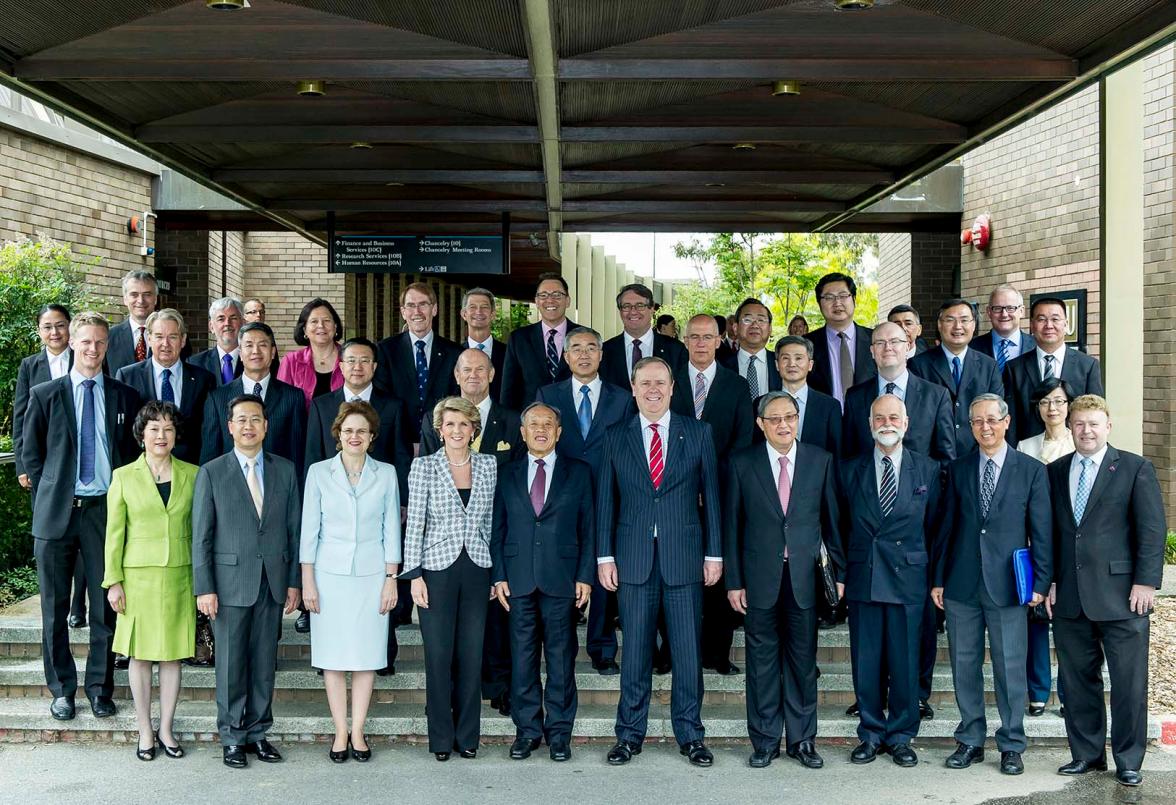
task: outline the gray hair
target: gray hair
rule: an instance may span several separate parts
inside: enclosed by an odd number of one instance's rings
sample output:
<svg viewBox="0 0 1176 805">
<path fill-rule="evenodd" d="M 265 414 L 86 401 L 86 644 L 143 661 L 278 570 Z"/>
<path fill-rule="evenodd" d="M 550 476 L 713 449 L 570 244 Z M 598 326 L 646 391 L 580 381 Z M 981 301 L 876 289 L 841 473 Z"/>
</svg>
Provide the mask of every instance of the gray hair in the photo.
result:
<svg viewBox="0 0 1176 805">
<path fill-rule="evenodd" d="M 181 334 L 186 336 L 188 332 L 185 320 L 178 310 L 171 308 L 165 308 L 154 312 L 147 318 L 145 326 L 148 333 L 152 331 L 153 324 L 158 321 L 170 321 L 176 323 Z"/>
<path fill-rule="evenodd" d="M 528 414 L 533 410 L 540 409 L 546 409 L 552 413 L 555 417 L 557 426 L 561 426 L 561 415 L 559 410 L 555 407 L 543 401 L 536 400 L 525 407 L 520 414 L 520 422 L 525 422 Z"/>
<path fill-rule="evenodd" d="M 899 403 L 903 417 L 908 417 L 907 409 L 903 400 L 895 394 L 881 394 L 870 405 L 868 413 L 868 419 L 872 418 L 873 412 L 878 403 L 888 398 L 896 400 Z M 996 395 L 988 395 L 992 396 Z"/>
<path fill-rule="evenodd" d="M 129 271 L 122 279 L 121 282 L 122 292 L 124 296 L 128 293 L 130 283 L 135 281 L 148 282 L 154 287 L 158 288 L 156 277 L 150 272 L 141 269 Z"/>
<path fill-rule="evenodd" d="M 774 352 L 777 357 L 782 347 L 791 345 L 804 347 L 810 360 L 814 358 L 814 345 L 812 341 L 802 336 L 787 335 L 780 338 L 776 343 Z"/>
<path fill-rule="evenodd" d="M 465 310 L 470 297 L 475 295 L 484 296 L 488 298 L 491 306 L 493 307 L 495 303 L 495 297 L 491 291 L 482 287 L 474 287 L 464 292 L 461 303 L 461 309 Z"/>
<path fill-rule="evenodd" d="M 237 299 L 233 297 L 222 297 L 212 302 L 209 307 L 208 316 L 210 320 L 215 318 L 217 314 L 230 307 L 235 308 L 239 316 L 243 316 L 243 307 L 241 302 Z"/>
<path fill-rule="evenodd" d="M 998 403 L 998 411 L 999 417 L 1003 419 L 1009 415 L 1009 410 L 1008 405 L 1005 399 L 999 395 L 992 393 L 982 393 L 973 398 L 969 406 L 969 417 L 977 403 L 988 402 L 994 402 Z"/>
<path fill-rule="evenodd" d="M 564 339 L 564 352 L 566 353 L 572 337 L 585 334 L 590 335 L 594 338 L 599 349 L 603 347 L 603 339 L 599 332 L 587 326 L 577 326 L 568 332 Z"/>
<path fill-rule="evenodd" d="M 671 385 L 673 382 L 673 372 L 668 362 L 661 358 L 656 356 L 645 357 L 638 361 L 634 365 L 631 374 L 631 383 L 635 383 L 637 372 L 641 369 L 651 365 L 659 365 L 664 367 L 670 379 Z"/>
<path fill-rule="evenodd" d="M 756 406 L 756 414 L 757 418 L 764 418 L 767 408 L 774 402 L 781 399 L 787 399 L 792 405 L 799 416 L 799 405 L 796 399 L 792 395 L 782 391 L 770 391 L 760 397 Z"/>
<path fill-rule="evenodd" d="M 1010 292 L 1016 295 L 1019 304 L 1023 305 L 1023 296 L 1017 288 L 1010 284 L 1006 283 L 1002 283 L 995 287 L 989 295 L 989 303 L 990 305 L 995 295 L 1001 292 Z"/>
</svg>

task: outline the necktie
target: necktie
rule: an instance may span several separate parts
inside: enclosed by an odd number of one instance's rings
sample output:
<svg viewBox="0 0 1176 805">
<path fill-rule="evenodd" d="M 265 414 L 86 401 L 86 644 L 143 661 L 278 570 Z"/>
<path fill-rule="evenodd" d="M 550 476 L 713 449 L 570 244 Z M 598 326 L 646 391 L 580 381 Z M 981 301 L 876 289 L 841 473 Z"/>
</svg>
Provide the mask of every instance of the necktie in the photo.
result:
<svg viewBox="0 0 1176 805">
<path fill-rule="evenodd" d="M 952 374 L 955 388 L 958 392 L 961 380 L 961 364 L 958 356 L 953 356 L 952 361 Z"/>
<path fill-rule="evenodd" d="M 1055 377 L 1054 361 L 1055 359 L 1053 355 L 1044 355 L 1044 368 L 1043 381 L 1051 379 Z"/>
<path fill-rule="evenodd" d="M 879 504 L 883 517 L 887 517 L 891 513 L 897 494 L 897 487 L 894 470 L 893 463 L 889 456 L 884 456 L 882 460 L 882 478 L 879 493 Z"/>
<path fill-rule="evenodd" d="M 84 389 L 81 425 L 80 444 L 79 479 L 86 486 L 95 480 L 96 422 L 96 413 L 94 393 L 95 379 L 85 379 L 82 384 Z"/>
<path fill-rule="evenodd" d="M 746 377 L 749 387 L 750 395 L 753 400 L 759 397 L 761 393 L 759 386 L 758 373 L 756 366 L 757 356 L 752 354 L 748 359 Z"/>
<path fill-rule="evenodd" d="M 890 395 L 896 394 L 897 385 L 893 382 L 887 382 L 885 385 L 884 393 Z"/>
<path fill-rule="evenodd" d="M 694 408 L 696 419 L 701 419 L 705 405 L 706 397 L 706 390 L 705 377 L 702 372 L 698 372 L 696 378 L 694 389 Z"/>
<path fill-rule="evenodd" d="M 555 339 L 556 333 L 556 329 L 549 329 L 546 347 L 546 356 L 549 375 L 552 379 L 555 379 L 559 368 L 559 354 L 556 348 Z"/>
<path fill-rule="evenodd" d="M 246 477 L 247 485 L 255 507 L 258 518 L 262 516 L 263 502 L 262 489 L 256 471 L 256 458 L 251 458 L 246 460 Z"/>
<path fill-rule="evenodd" d="M 779 459 L 780 470 L 778 484 L 778 492 L 781 508 L 784 514 L 787 515 L 789 506 L 790 498 L 791 479 L 788 469 L 789 462 L 787 456 L 781 456 Z"/>
<path fill-rule="evenodd" d="M 260 398 L 263 398 L 263 390 L 262 386 L 259 382 L 255 382 L 253 389 L 252 394 Z"/>
<path fill-rule="evenodd" d="M 146 359 L 147 353 L 147 349 L 144 336 L 144 327 L 141 326 L 137 328 L 138 330 L 138 338 L 135 345 L 135 355 L 136 361 L 142 361 Z"/>
<path fill-rule="evenodd" d="M 428 365 L 424 349 L 426 343 L 422 340 L 416 340 L 415 345 L 416 350 L 415 357 L 415 364 L 417 381 L 418 399 L 423 402 L 428 378 Z"/>
<path fill-rule="evenodd" d="M 641 343 L 639 339 L 633 339 L 632 346 L 632 368 L 635 368 L 637 364 L 642 358 Z"/>
<path fill-rule="evenodd" d="M 996 358 L 998 364 L 998 368 L 1002 373 L 1008 358 L 1008 350 L 1012 345 L 1012 341 L 1008 339 L 1000 339 Z"/>
<path fill-rule="evenodd" d="M 544 504 L 546 480 L 545 463 L 543 459 L 535 459 L 536 471 L 530 489 L 530 498 L 534 512 L 537 516 L 541 511 Z"/>
<path fill-rule="evenodd" d="M 481 452 L 480 448 L 481 446 L 484 431 L 479 431 L 478 435 L 472 440 L 471 445 L 471 450 L 475 452 Z"/>
<path fill-rule="evenodd" d="M 174 389 L 171 383 L 171 372 L 170 368 L 164 368 L 161 374 L 161 398 L 163 402 L 175 403 L 175 398 Z"/>
<path fill-rule="evenodd" d="M 221 377 L 222 381 L 222 385 L 226 385 L 232 382 L 235 377 L 233 356 L 230 354 L 225 354 L 222 359 Z"/>
<path fill-rule="evenodd" d="M 581 400 L 579 404 L 577 413 L 582 439 L 586 439 L 591 427 L 592 417 L 590 394 L 590 388 L 586 385 L 582 385 L 580 390 L 581 396 Z"/>
<path fill-rule="evenodd" d="M 980 501 L 982 518 L 986 518 L 988 513 L 995 487 L 995 463 L 990 457 L 986 462 L 982 479 L 981 487 L 980 491 L 981 497 Z"/>
<path fill-rule="evenodd" d="M 1091 483 L 1090 470 L 1095 462 L 1089 458 L 1082 458 L 1081 463 L 1081 468 L 1074 499 L 1074 514 L 1076 526 L 1081 523 L 1088 500 Z"/>
<path fill-rule="evenodd" d="M 838 334 L 840 341 L 840 346 L 839 369 L 841 385 L 841 400 L 844 400 L 845 393 L 852 387 L 853 383 L 854 369 L 848 343 L 848 335 L 843 332 Z"/>
<path fill-rule="evenodd" d="M 658 423 L 651 423 L 652 435 L 649 460 L 650 466 L 651 479 L 655 489 L 659 489 L 662 481 L 664 468 L 664 463 L 662 439 L 660 435 Z"/>
<path fill-rule="evenodd" d="M 485 345 L 482 343 L 478 343 L 476 346 L 477 349 L 481 351 L 485 352 Z"/>
</svg>

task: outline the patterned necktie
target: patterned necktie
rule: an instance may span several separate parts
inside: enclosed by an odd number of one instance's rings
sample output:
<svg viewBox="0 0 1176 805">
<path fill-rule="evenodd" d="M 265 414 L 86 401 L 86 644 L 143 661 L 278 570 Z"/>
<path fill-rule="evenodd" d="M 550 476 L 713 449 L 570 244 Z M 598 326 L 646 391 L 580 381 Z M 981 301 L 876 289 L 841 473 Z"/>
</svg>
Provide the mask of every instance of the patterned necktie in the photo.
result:
<svg viewBox="0 0 1176 805">
<path fill-rule="evenodd" d="M 145 341 L 144 332 L 145 328 L 141 326 L 138 329 L 138 338 L 135 345 L 135 357 L 136 361 L 142 361 L 146 359 L 147 355 L 147 347 Z"/>
<path fill-rule="evenodd" d="M 990 457 L 986 462 L 982 479 L 980 493 L 980 501 L 982 518 L 986 518 L 990 507 L 995 488 L 995 474 L 996 464 Z"/>
<path fill-rule="evenodd" d="M 694 389 L 694 408 L 696 419 L 701 419 L 703 414 L 707 393 L 705 378 L 703 372 L 698 372 L 696 378 Z"/>
<path fill-rule="evenodd" d="M 552 379 L 556 378 L 559 367 L 559 354 L 555 343 L 556 329 L 549 329 L 546 347 L 546 358 L 549 375 Z"/>
<path fill-rule="evenodd" d="M 897 487 L 893 464 L 890 456 L 884 456 L 882 460 L 882 478 L 879 493 L 879 503 L 883 518 L 891 513 L 897 494 Z"/>
<path fill-rule="evenodd" d="M 838 334 L 840 342 L 839 367 L 839 371 L 841 384 L 841 400 L 843 403 L 845 394 L 853 386 L 854 369 L 852 361 L 852 357 L 849 349 L 848 336 L 843 332 Z"/>
<path fill-rule="evenodd" d="M 1093 460 L 1089 458 L 1081 458 L 1081 469 L 1075 493 L 1073 510 L 1076 525 L 1080 525 L 1087 505 L 1091 483 L 1090 470 L 1094 464 Z"/>
<path fill-rule="evenodd" d="M 750 395 L 753 400 L 759 397 L 761 393 L 759 386 L 758 373 L 756 366 L 757 356 L 752 354 L 748 360 L 746 374 L 746 378 L 749 387 Z"/>
<path fill-rule="evenodd" d="M 476 344 L 476 348 L 481 351 L 485 352 L 486 350 L 485 344 L 481 343 L 477 343 L 479 344 Z"/>
<path fill-rule="evenodd" d="M 591 427 L 592 417 L 590 394 L 590 389 L 588 385 L 582 385 L 580 389 L 581 397 L 577 412 L 580 430 L 582 439 L 586 439 Z"/>
<path fill-rule="evenodd" d="M 660 435 L 658 423 L 651 423 L 652 435 L 649 460 L 650 467 L 651 479 L 655 489 L 659 489 L 663 478 L 664 466 L 664 461 L 662 439 Z"/>
<path fill-rule="evenodd" d="M 998 368 L 1002 373 L 1008 358 L 1008 351 L 1012 344 L 1011 340 L 1002 338 L 999 341 L 998 349 L 996 359 L 998 364 Z"/>
<path fill-rule="evenodd" d="M 253 395 L 258 397 L 264 399 L 263 391 L 263 387 L 259 382 L 255 382 L 252 393 Z"/>
<path fill-rule="evenodd" d="M 233 355 L 229 354 L 225 354 L 222 359 L 221 375 L 222 385 L 226 385 L 232 382 L 235 376 Z"/>
<path fill-rule="evenodd" d="M 790 496 L 791 480 L 788 468 L 789 462 L 787 456 L 781 456 L 779 459 L 780 470 L 778 484 L 778 494 L 781 508 L 786 516 L 789 508 Z"/>
<path fill-rule="evenodd" d="M 258 516 L 260 518 L 262 514 L 263 504 L 262 490 L 256 470 L 256 458 L 251 458 L 246 460 L 246 479 L 248 488 Z"/>
<path fill-rule="evenodd" d="M 545 463 L 543 459 L 535 459 L 536 470 L 535 475 L 530 488 L 530 499 L 535 515 L 538 516 L 544 506 L 546 479 Z"/>
<path fill-rule="evenodd" d="M 632 365 L 631 370 L 636 367 L 637 363 L 642 359 L 641 343 L 639 339 L 633 339 L 632 344 Z"/>
<path fill-rule="evenodd" d="M 953 356 L 952 361 L 952 373 L 955 389 L 958 391 L 960 385 L 962 373 L 960 360 L 958 356 Z"/>
<path fill-rule="evenodd" d="M 1055 376 L 1054 359 L 1055 361 L 1054 355 L 1044 355 L 1044 368 L 1043 381 L 1053 379 Z"/>
<path fill-rule="evenodd" d="M 887 382 L 885 385 L 884 393 L 890 395 L 895 395 L 897 387 L 894 382 Z"/>
<path fill-rule="evenodd" d="M 418 394 L 418 399 L 423 402 L 425 398 L 425 394 L 428 378 L 428 365 L 425 353 L 425 344 L 424 340 L 416 340 L 415 345 L 416 350 L 415 357 L 415 363 Z"/>
<path fill-rule="evenodd" d="M 83 485 L 87 485 L 95 480 L 96 436 L 96 412 L 94 390 L 95 380 L 87 379 L 82 382 L 84 391 L 81 423 L 79 469 L 79 479 Z"/>
<path fill-rule="evenodd" d="M 163 368 L 161 375 L 161 384 L 160 395 L 162 401 L 175 404 L 175 398 L 174 389 L 171 382 L 171 372 L 170 368 Z"/>
</svg>

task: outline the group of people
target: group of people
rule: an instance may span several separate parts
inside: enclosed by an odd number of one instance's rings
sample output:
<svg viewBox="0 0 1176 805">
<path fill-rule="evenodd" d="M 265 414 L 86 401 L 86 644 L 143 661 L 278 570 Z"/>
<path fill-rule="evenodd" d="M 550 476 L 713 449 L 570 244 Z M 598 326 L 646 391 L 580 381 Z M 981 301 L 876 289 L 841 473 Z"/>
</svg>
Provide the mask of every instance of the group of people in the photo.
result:
<svg viewBox="0 0 1176 805">
<path fill-rule="evenodd" d="M 949 769 L 982 762 L 987 735 L 983 667 L 987 631 L 1000 725 L 995 734 L 1002 773 L 1021 774 L 1025 713 L 1040 715 L 1050 692 L 1049 623 L 1057 647 L 1072 760 L 1058 771 L 1071 775 L 1107 767 L 1102 661 L 1110 661 L 1112 751 L 1120 783 L 1138 785 L 1146 740 L 1148 614 L 1161 577 L 1165 524 L 1159 486 L 1149 461 L 1107 444 L 1111 425 L 1097 361 L 1066 345 L 1066 305 L 1057 298 L 1036 298 L 1024 334 L 1022 295 L 1004 284 L 988 298 L 989 333 L 977 335 L 977 310 L 963 298 L 944 301 L 937 316 L 938 345 L 925 343 L 918 311 L 902 304 L 874 329 L 854 323 L 855 281 L 840 272 L 823 276 L 815 290 L 825 325 L 809 333 L 803 317 L 772 345 L 772 310 L 751 297 L 729 318 L 696 314 L 684 324 L 681 341 L 654 328 L 654 295 L 640 283 L 623 287 L 615 300 L 624 331 L 611 339 L 567 319 L 570 289 L 558 273 L 542 276 L 534 299 L 540 318 L 501 343 L 491 336 L 494 295 L 475 287 L 463 297 L 464 345 L 436 333 L 437 298 L 426 283 L 409 283 L 399 298 L 405 330 L 380 342 L 344 337 L 342 321 L 327 299 L 308 301 L 293 331 L 299 348 L 278 360 L 273 330 L 229 297 L 209 307 L 210 349 L 186 358 L 186 325 L 180 313 L 157 306 L 152 275 L 134 271 L 124 281 L 127 323 L 49 305 L 37 320 L 44 348 L 21 366 L 16 414 L 18 473 L 33 493 L 33 533 L 42 598 L 45 670 L 54 718 L 73 719 L 78 682 L 68 640 L 71 583 L 80 564 L 90 611 L 90 649 L 83 688 L 97 717 L 114 715 L 112 651 L 128 656 L 142 760 L 183 755 L 172 729 L 184 659 L 194 654 L 197 612 L 214 630 L 218 727 L 226 766 L 282 759 L 267 739 L 282 618 L 301 609 L 335 725 L 331 761 L 371 759 L 364 726 L 376 674 L 395 673 L 396 629 L 418 615 L 424 648 L 429 749 L 439 761 L 477 755 L 483 697 L 515 721 L 511 758 L 525 760 L 546 741 L 552 761 L 568 760 L 576 711 L 577 624 L 586 617 L 587 650 L 596 673 L 621 676 L 612 765 L 629 763 L 646 738 L 652 673 L 672 673 L 671 719 L 680 752 L 695 766 L 711 766 L 701 715 L 705 670 L 731 675 L 733 633 L 744 625 L 750 766 L 765 768 L 781 753 L 817 769 L 817 625 L 848 617 L 859 742 L 849 760 L 867 764 L 883 753 L 904 768 L 919 762 L 911 743 L 930 708 L 939 611 L 945 615 L 960 720 Z M 160 726 L 150 720 L 152 663 L 160 663 Z"/>
</svg>

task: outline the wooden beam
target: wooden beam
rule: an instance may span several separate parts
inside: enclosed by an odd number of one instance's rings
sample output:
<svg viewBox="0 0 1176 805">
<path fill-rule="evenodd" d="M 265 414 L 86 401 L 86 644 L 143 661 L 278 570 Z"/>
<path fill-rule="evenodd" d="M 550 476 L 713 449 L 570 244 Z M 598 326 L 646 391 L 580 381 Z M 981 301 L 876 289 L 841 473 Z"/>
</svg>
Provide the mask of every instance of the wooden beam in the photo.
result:
<svg viewBox="0 0 1176 805">
<path fill-rule="evenodd" d="M 432 212 L 454 213 L 473 212 L 479 213 L 522 212 L 546 213 L 547 207 L 543 200 L 512 199 L 490 200 L 471 200 L 459 199 L 447 200 L 373 199 L 301 198 L 278 198 L 266 202 L 269 209 L 286 211 L 329 210 L 340 212 Z"/>
<path fill-rule="evenodd" d="M 229 168 L 213 171 L 213 181 L 236 182 L 257 182 L 321 184 L 386 184 L 392 182 L 406 184 L 488 184 L 543 183 L 543 172 L 527 170 L 451 170 L 437 169 L 415 170 L 258 168 Z"/>
<path fill-rule="evenodd" d="M 215 124 L 183 125 L 154 124 L 139 126 L 134 133 L 140 142 L 157 143 L 256 142 L 279 143 L 346 143 L 359 141 L 375 143 L 431 143 L 440 142 L 471 143 L 539 143 L 539 134 L 536 126 L 478 125 L 222 125 Z"/>
<path fill-rule="evenodd" d="M 189 83 L 206 82 L 256 82 L 316 79 L 328 81 L 383 80 L 408 81 L 526 81 L 531 79 L 528 61 L 519 59 L 253 59 L 249 60 L 135 59 L 60 59 L 34 56 L 17 61 L 14 70 L 15 77 L 25 81 L 120 81 Z"/>
<path fill-rule="evenodd" d="M 564 213 L 595 213 L 610 214 L 643 213 L 655 214 L 696 213 L 713 213 L 717 214 L 734 213 L 836 212 L 845 210 L 846 204 L 834 201 L 801 199 L 795 200 L 730 200 L 726 199 L 699 201 L 657 200 L 605 200 L 580 199 L 564 201 L 563 208 Z"/>
<path fill-rule="evenodd" d="M 886 126 L 710 126 L 686 125 L 662 126 L 625 126 L 607 125 L 563 127 L 560 138 L 565 142 L 680 142 L 693 143 L 716 142 L 791 143 L 829 142 L 836 143 L 953 144 L 967 139 L 967 129 L 962 126 L 946 123 L 942 126 L 910 127 Z"/>
<path fill-rule="evenodd" d="M 761 185 L 768 184 L 824 184 L 873 185 L 891 182 L 894 178 L 892 172 L 881 170 L 799 170 L 705 170 L 568 170 L 563 172 L 563 182 L 573 184 L 670 184 L 674 185 L 737 184 Z"/>
</svg>

